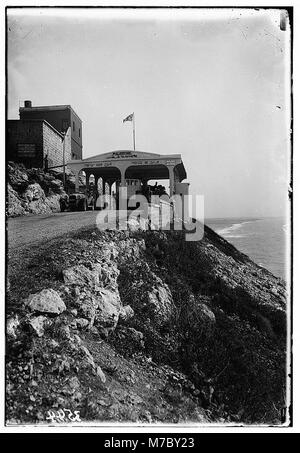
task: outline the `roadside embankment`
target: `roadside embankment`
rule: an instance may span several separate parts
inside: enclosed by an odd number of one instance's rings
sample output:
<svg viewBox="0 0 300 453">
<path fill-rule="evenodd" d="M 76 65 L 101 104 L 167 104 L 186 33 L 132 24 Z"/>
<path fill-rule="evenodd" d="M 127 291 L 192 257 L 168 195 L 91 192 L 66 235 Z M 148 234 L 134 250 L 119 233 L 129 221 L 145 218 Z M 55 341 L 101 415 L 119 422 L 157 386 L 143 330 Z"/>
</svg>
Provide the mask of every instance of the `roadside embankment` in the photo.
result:
<svg viewBox="0 0 300 453">
<path fill-rule="evenodd" d="M 36 249 L 22 267 L 16 263 L 8 267 L 7 321 L 7 418 L 10 423 L 47 423 L 47 412 L 65 408 L 80 413 L 81 420 L 102 422 L 177 423 L 181 422 L 276 423 L 280 425 L 285 404 L 286 310 L 286 290 L 283 282 L 256 264 L 207 227 L 203 239 L 198 242 L 185 242 L 182 232 L 140 231 L 132 226 L 128 231 L 99 231 L 95 228 L 66 235 Z"/>
</svg>

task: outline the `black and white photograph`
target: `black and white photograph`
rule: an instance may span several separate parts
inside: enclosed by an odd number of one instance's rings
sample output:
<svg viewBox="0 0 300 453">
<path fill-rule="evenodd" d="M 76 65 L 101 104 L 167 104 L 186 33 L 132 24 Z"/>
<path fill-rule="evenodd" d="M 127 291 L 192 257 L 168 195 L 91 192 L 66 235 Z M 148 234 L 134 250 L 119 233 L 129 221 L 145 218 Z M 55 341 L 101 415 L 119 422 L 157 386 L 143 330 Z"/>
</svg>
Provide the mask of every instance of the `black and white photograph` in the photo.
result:
<svg viewBox="0 0 300 453">
<path fill-rule="evenodd" d="M 292 369 L 292 108 L 293 7 L 91 7 L 6 6 L 6 40 L 5 217 L 5 424 L 6 428 L 119 427 L 235 427 L 240 430 L 249 427 L 291 427 L 293 418 Z"/>
</svg>

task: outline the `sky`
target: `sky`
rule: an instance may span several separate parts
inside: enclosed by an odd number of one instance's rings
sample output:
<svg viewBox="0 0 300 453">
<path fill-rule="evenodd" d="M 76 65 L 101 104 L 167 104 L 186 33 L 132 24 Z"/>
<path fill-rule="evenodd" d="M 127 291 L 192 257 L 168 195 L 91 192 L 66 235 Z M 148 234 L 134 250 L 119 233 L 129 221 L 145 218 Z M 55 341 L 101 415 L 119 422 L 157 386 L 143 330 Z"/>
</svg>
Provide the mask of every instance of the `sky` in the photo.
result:
<svg viewBox="0 0 300 453">
<path fill-rule="evenodd" d="M 122 119 L 134 111 L 136 122 L 136 150 L 164 154 L 181 154 L 187 173 L 187 180 L 190 184 L 190 193 L 204 195 L 205 217 L 261 217 L 286 215 L 289 179 L 290 133 L 290 33 L 279 29 L 280 10 L 234 9 L 153 9 L 149 10 L 141 9 L 58 9 L 25 8 L 8 10 L 7 47 L 8 119 L 18 118 L 18 108 L 28 98 L 35 105 L 71 104 L 82 120 L 83 158 L 119 149 L 132 149 L 132 130 L 130 121 L 123 124 Z"/>
</svg>

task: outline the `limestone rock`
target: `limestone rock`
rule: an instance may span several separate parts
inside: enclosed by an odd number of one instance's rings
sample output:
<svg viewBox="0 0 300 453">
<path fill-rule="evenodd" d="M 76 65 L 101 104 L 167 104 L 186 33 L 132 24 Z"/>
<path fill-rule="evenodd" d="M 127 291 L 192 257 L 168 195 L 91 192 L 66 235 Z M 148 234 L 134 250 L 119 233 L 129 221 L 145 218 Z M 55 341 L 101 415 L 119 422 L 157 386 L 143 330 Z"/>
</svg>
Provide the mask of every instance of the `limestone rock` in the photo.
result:
<svg viewBox="0 0 300 453">
<path fill-rule="evenodd" d="M 60 198 L 62 194 L 65 194 L 62 182 L 51 175 L 38 168 L 27 169 L 21 164 L 17 164 L 13 162 L 9 162 L 8 167 L 8 201 L 7 212 L 9 217 L 14 217 L 29 214 L 27 213 L 38 214 L 46 214 L 60 211 Z"/>
<path fill-rule="evenodd" d="M 8 337 L 12 339 L 17 339 L 18 335 L 18 331 L 20 327 L 20 320 L 18 316 L 19 315 L 16 315 L 9 318 L 8 319 L 6 325 L 6 332 Z"/>
<path fill-rule="evenodd" d="M 76 303 L 78 307 L 78 311 L 81 316 L 89 320 L 91 325 L 93 324 L 95 318 L 97 307 L 97 303 L 96 299 L 92 296 L 88 297 L 84 300 L 81 302 L 78 298 L 76 302 Z"/>
<path fill-rule="evenodd" d="M 60 339 L 69 340 L 71 339 L 71 334 L 70 327 L 67 325 L 61 325 L 58 329 L 57 331 L 57 335 Z"/>
<path fill-rule="evenodd" d="M 99 272 L 97 268 L 92 270 L 83 265 L 78 265 L 64 270 L 63 273 L 64 282 L 66 285 L 87 286 L 90 288 L 94 288 L 100 284 L 99 276 Z"/>
<path fill-rule="evenodd" d="M 53 349 L 57 349 L 59 346 L 59 344 L 56 340 L 52 339 L 49 341 L 49 347 Z"/>
<path fill-rule="evenodd" d="M 24 206 L 24 202 L 19 197 L 17 192 L 12 188 L 10 184 L 9 183 L 7 187 L 8 203 L 7 212 L 9 217 L 14 217 L 18 216 L 23 215 L 26 213 Z"/>
<path fill-rule="evenodd" d="M 48 320 L 46 316 L 40 315 L 39 316 L 30 318 L 28 322 L 28 324 L 30 328 L 31 331 L 39 337 L 42 337 L 44 334 L 44 329 L 45 325 Z"/>
<path fill-rule="evenodd" d="M 95 364 L 94 359 L 90 352 L 84 345 L 80 345 L 79 348 L 83 356 L 83 359 L 81 364 L 83 368 L 91 368 L 94 370 L 96 369 L 96 365 Z"/>
<path fill-rule="evenodd" d="M 114 260 L 118 255 L 118 251 L 114 242 L 110 241 L 111 242 L 98 241 L 97 243 L 102 255 L 103 259 L 107 261 Z"/>
<path fill-rule="evenodd" d="M 98 305 L 95 318 L 95 324 L 100 326 L 107 327 L 115 328 L 117 324 L 121 307 L 121 303 L 119 293 L 117 290 L 104 288 L 100 292 L 98 301 Z"/>
<path fill-rule="evenodd" d="M 96 373 L 97 375 L 100 379 L 102 383 L 105 383 L 106 382 L 106 378 L 105 375 L 102 370 L 100 366 L 97 366 Z"/>
<path fill-rule="evenodd" d="M 119 328 L 118 326 L 118 331 L 120 338 L 124 338 L 126 341 L 126 343 L 129 342 L 133 344 L 135 346 L 140 348 L 144 348 L 144 337 L 142 332 L 138 331 L 135 329 L 130 327 L 120 326 Z"/>
<path fill-rule="evenodd" d="M 167 284 L 163 283 L 159 277 L 155 276 L 156 281 L 152 291 L 148 292 L 148 310 L 152 316 L 154 320 L 158 325 L 162 325 L 166 323 L 170 320 L 172 315 L 174 311 L 174 305 L 172 296 L 169 288 Z"/>
<path fill-rule="evenodd" d="M 13 162 L 9 162 L 7 167 L 8 175 L 8 179 L 12 187 L 16 190 L 24 190 L 28 185 L 28 176 L 26 170 L 24 166 L 20 164 L 16 164 Z"/>
<path fill-rule="evenodd" d="M 60 212 L 60 196 L 56 194 L 54 194 L 47 197 L 46 196 L 45 202 L 44 200 L 46 206 L 49 210 L 49 212 Z"/>
<path fill-rule="evenodd" d="M 99 273 L 99 277 L 101 284 L 101 285 L 105 286 L 109 285 L 110 286 L 116 287 L 117 285 L 117 279 L 120 273 L 115 263 L 111 262 L 112 261 L 108 261 L 103 263 L 94 265 L 94 269 Z"/>
<path fill-rule="evenodd" d="M 68 381 L 68 385 L 70 388 L 70 389 L 74 390 L 74 391 L 79 389 L 80 387 L 80 383 L 79 379 L 75 376 L 71 377 Z"/>
<path fill-rule="evenodd" d="M 142 251 L 146 250 L 146 247 L 144 239 L 139 239 L 139 240 L 131 238 L 127 238 L 127 239 L 119 241 L 118 244 L 119 253 L 119 257 L 121 261 L 126 260 L 126 259 L 131 257 L 135 258 L 139 258 Z"/>
<path fill-rule="evenodd" d="M 133 308 L 129 305 L 128 305 L 121 307 L 121 309 L 119 315 L 119 321 L 125 323 L 129 320 L 134 316 L 134 312 Z"/>
<path fill-rule="evenodd" d="M 64 395 L 69 397 L 68 400 L 71 396 L 71 401 L 78 398 L 76 397 L 78 396 L 80 400 L 81 395 L 82 394 L 77 391 L 80 387 L 80 382 L 77 376 L 73 376 L 68 379 L 63 388 L 61 392 Z M 64 364 L 61 364 L 62 368 Z M 65 406 L 66 404 L 67 403 L 62 404 Z M 68 368 L 65 369 L 68 370 Z"/>
<path fill-rule="evenodd" d="M 65 284 L 73 286 L 76 290 L 75 294 L 76 298 L 75 302 L 78 312 L 81 316 L 89 321 L 90 327 L 95 323 L 96 327 L 115 328 L 117 324 L 121 307 L 121 302 L 118 290 L 117 280 L 119 272 L 115 264 L 106 261 L 104 262 L 95 264 L 88 268 L 83 265 L 74 266 L 63 271 L 63 275 Z"/>
<path fill-rule="evenodd" d="M 49 314 L 54 315 L 58 315 L 66 310 L 66 306 L 62 299 L 56 291 L 52 289 L 45 289 L 40 292 L 35 294 L 31 294 L 25 302 L 25 304 L 31 311 L 36 312 Z"/>
<path fill-rule="evenodd" d="M 77 318 L 76 321 L 77 328 L 82 329 L 83 329 L 89 325 L 89 320 L 84 318 Z"/>
<path fill-rule="evenodd" d="M 37 199 L 39 200 L 34 200 L 26 204 L 26 209 L 28 213 L 35 214 L 46 214 L 51 212 L 47 205 L 45 203 L 45 199 Z"/>
<path fill-rule="evenodd" d="M 206 337 L 210 337 L 213 333 L 215 328 L 216 323 L 216 319 L 214 314 L 210 308 L 204 303 L 200 301 L 196 303 L 197 311 L 196 310 L 197 317 L 197 321 L 199 325 L 199 328 Z"/>
<path fill-rule="evenodd" d="M 45 193 L 44 191 L 38 183 L 32 183 L 34 184 L 29 184 L 26 190 L 23 195 L 23 198 L 29 202 L 36 200 L 43 199 L 45 199 Z"/>
</svg>

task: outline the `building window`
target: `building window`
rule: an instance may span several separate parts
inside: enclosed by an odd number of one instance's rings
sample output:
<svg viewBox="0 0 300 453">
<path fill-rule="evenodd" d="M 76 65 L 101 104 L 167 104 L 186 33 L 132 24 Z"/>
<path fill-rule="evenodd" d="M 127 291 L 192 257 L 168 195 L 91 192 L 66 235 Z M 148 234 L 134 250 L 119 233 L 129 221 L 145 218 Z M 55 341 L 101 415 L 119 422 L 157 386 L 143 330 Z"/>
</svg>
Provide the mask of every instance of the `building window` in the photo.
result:
<svg viewBox="0 0 300 453">
<path fill-rule="evenodd" d="M 75 122 L 73 120 L 73 131 L 75 131 Z"/>
<path fill-rule="evenodd" d="M 64 131 L 64 132 L 68 129 L 69 125 L 69 123 L 67 119 L 63 119 L 62 122 L 62 131 Z"/>
</svg>

